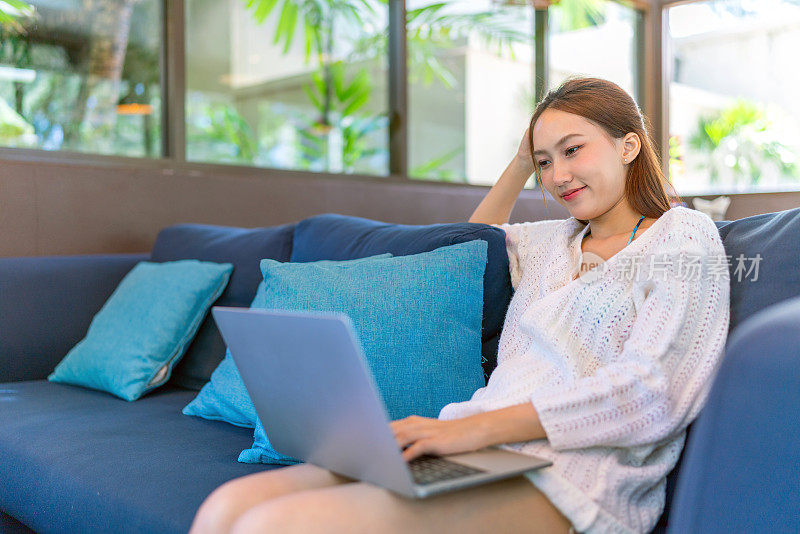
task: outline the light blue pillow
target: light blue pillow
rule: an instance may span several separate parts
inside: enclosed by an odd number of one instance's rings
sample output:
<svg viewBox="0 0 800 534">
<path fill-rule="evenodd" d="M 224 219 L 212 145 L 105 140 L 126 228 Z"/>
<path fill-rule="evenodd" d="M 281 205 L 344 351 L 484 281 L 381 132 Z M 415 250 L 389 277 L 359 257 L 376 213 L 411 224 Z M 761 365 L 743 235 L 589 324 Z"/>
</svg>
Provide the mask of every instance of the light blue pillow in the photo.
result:
<svg viewBox="0 0 800 534">
<path fill-rule="evenodd" d="M 487 242 L 474 240 L 419 254 L 367 261 L 355 264 L 319 265 L 312 263 L 282 263 L 272 260 L 261 260 L 265 283 L 265 307 L 271 309 L 323 311 L 344 313 L 352 319 L 361 342 L 367 363 L 392 421 L 416 414 L 435 418 L 446 404 L 469 400 L 485 383 L 481 361 L 481 337 L 483 302 L 483 277 L 487 260 Z M 246 463 L 299 463 L 296 459 L 273 450 L 262 424 L 257 424 L 253 447 L 240 453 L 239 461 Z"/>
<path fill-rule="evenodd" d="M 48 377 L 49 381 L 82 386 L 107 392 L 129 401 L 134 401 L 146 393 L 167 382 L 174 366 L 181 358 L 211 306 L 223 292 L 229 280 L 234 265 L 227 263 L 216 263 L 192 260 L 160 263 L 140 262 L 126 275 L 90 324 L 86 337 L 69 352 Z"/>
<path fill-rule="evenodd" d="M 254 407 L 236 367 L 229 350 L 227 350 L 224 358 L 211 375 L 209 383 L 205 384 L 198 394 L 188 405 L 183 408 L 182 413 L 186 415 L 196 416 L 207 419 L 224 421 L 240 427 L 252 428 L 256 426 L 257 416 Z M 266 308 L 265 282 L 262 280 L 258 287 L 250 308 Z M 389 252 L 371 257 L 340 261 L 322 260 L 312 263 L 324 265 L 329 265 L 341 263 L 356 263 L 367 260 L 393 257 Z"/>
</svg>

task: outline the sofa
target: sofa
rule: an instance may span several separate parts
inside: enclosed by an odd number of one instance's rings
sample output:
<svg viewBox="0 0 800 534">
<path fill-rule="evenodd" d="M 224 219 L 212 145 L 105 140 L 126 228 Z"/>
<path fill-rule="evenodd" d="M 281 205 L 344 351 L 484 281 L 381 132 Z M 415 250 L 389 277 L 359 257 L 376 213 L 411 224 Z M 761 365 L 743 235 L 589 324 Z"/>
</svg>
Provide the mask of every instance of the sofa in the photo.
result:
<svg viewBox="0 0 800 534">
<path fill-rule="evenodd" d="M 186 532 L 200 504 L 216 487 L 233 478 L 282 466 L 237 463 L 237 453 L 253 444 L 253 430 L 181 414 L 225 355 L 224 344 L 209 314 L 166 384 L 131 403 L 104 392 L 46 381 L 46 377 L 86 332 L 89 324 L 125 275 L 140 261 L 164 262 L 190 258 L 234 264 L 230 283 L 215 305 L 248 307 L 259 282 L 259 259 L 298 262 L 354 259 L 387 252 L 397 255 L 413 254 L 475 239 L 488 241 L 482 336 L 483 369 L 486 379 L 494 368 L 503 319 L 512 294 L 504 234 L 496 227 L 471 223 L 400 225 L 335 214 L 323 214 L 290 224 L 252 229 L 193 224 L 173 225 L 160 231 L 151 253 L 48 257 L 0 258 L 0 533 L 61 532 Z M 716 223 L 729 256 L 761 254 L 760 281 L 735 280 L 740 273 L 731 265 L 731 329 L 724 360 L 704 410 L 688 430 L 686 446 L 679 461 L 667 479 L 664 511 L 655 532 L 798 530 L 797 504 L 800 500 L 800 452 L 800 357 L 800 209 Z"/>
</svg>

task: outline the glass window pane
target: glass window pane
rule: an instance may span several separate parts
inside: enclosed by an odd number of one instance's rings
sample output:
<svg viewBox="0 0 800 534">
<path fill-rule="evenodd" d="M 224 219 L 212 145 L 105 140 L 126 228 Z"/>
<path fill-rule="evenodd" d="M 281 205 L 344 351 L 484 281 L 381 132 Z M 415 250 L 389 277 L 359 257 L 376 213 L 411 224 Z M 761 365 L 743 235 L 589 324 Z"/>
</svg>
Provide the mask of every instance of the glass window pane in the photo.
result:
<svg viewBox="0 0 800 534">
<path fill-rule="evenodd" d="M 526 1 L 456 0 L 444 3 L 431 1 L 407 0 L 407 39 L 409 86 L 409 176 L 421 179 L 493 185 L 516 152 L 533 110 L 534 88 L 533 10 Z"/>
<path fill-rule="evenodd" d="M 668 9 L 671 78 L 669 88 L 670 178 L 680 194 L 704 194 L 720 192 L 747 192 L 800 189 L 800 173 L 798 158 L 800 154 L 800 101 L 797 97 L 800 73 L 796 67 L 796 53 L 800 48 L 800 4 L 789 0 L 727 0 L 682 5 Z"/>
<path fill-rule="evenodd" d="M 636 43 L 635 28 L 640 14 L 634 9 L 610 0 L 563 0 L 549 8 L 549 89 L 555 88 L 567 78 L 575 75 L 600 77 L 614 82 L 636 99 L 634 81 L 636 75 L 635 50 Z"/>
<path fill-rule="evenodd" d="M 162 16 L 160 0 L 97 0 L 92 2 L 44 0 L 27 0 L 29 9 L 16 10 L 8 3 L 0 2 L 1 11 L 13 20 L 0 27 L 0 146 L 64 150 L 130 156 L 161 157 L 161 68 Z"/>
<path fill-rule="evenodd" d="M 339 173 L 388 175 L 387 25 L 389 9 L 379 0 L 325 1 L 305 2 L 301 10 L 295 1 L 186 0 L 187 80 L 186 110 L 187 156 L 188 160 Z"/>
</svg>

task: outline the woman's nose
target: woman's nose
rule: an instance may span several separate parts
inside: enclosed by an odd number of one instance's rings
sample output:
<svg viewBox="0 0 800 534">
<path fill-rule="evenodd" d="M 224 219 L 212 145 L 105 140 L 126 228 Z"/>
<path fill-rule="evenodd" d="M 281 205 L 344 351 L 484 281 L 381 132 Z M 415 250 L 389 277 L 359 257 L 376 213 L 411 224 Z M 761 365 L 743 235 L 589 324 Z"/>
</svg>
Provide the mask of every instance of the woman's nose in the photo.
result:
<svg viewBox="0 0 800 534">
<path fill-rule="evenodd" d="M 554 161 L 552 164 L 553 177 L 554 185 L 560 186 L 571 181 L 572 177 L 567 166 L 562 164 L 557 165 Z"/>
</svg>

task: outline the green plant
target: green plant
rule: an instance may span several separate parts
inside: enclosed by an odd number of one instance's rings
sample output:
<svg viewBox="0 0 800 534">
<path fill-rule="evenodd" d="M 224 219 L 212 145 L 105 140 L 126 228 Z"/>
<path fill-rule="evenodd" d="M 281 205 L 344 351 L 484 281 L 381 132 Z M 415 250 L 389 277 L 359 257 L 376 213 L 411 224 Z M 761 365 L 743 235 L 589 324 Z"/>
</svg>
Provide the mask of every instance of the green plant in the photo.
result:
<svg viewBox="0 0 800 534">
<path fill-rule="evenodd" d="M 457 156 L 464 152 L 464 147 L 462 146 L 434 158 L 414 168 L 409 171 L 409 176 L 417 178 L 423 178 L 434 179 L 445 182 L 462 182 L 466 181 L 464 177 L 459 175 L 453 170 L 444 168 L 443 166 Z"/>
<path fill-rule="evenodd" d="M 329 120 L 333 117 L 335 125 L 341 133 L 342 149 L 342 172 L 353 172 L 356 165 L 361 159 L 380 153 L 383 149 L 369 148 L 369 134 L 383 127 L 386 121 L 384 116 L 357 113 L 369 99 L 373 89 L 368 73 L 362 69 L 358 69 L 352 77 L 348 78 L 346 65 L 342 60 L 330 64 L 327 72 L 329 76 L 326 80 L 320 72 L 313 73 L 311 83 L 304 85 L 303 89 L 314 107 L 320 115 L 309 127 L 300 127 L 299 132 L 302 139 L 300 149 L 305 159 L 314 161 L 331 160 L 332 140 L 329 135 L 334 126 Z M 323 97 L 330 89 L 329 99 Z"/>
<path fill-rule="evenodd" d="M 552 10 L 559 20 L 559 29 L 564 32 L 577 30 L 588 27 L 600 25 L 605 21 L 605 9 L 606 5 L 604 0 L 563 0 L 552 5 L 550 9 Z"/>
<path fill-rule="evenodd" d="M 736 184 L 742 181 L 751 184 L 756 184 L 760 181 L 765 165 L 772 164 L 785 176 L 797 178 L 796 158 L 791 149 L 775 138 L 765 111 L 762 106 L 744 99 L 737 99 L 732 105 L 713 114 L 701 116 L 698 121 L 696 130 L 688 142 L 693 149 L 706 155 L 704 167 L 708 168 L 711 184 L 719 183 L 722 174 L 729 173 Z"/>
<path fill-rule="evenodd" d="M 199 112 L 192 113 L 192 115 L 205 117 L 206 123 L 195 125 L 189 129 L 189 136 L 191 141 L 198 144 L 211 142 L 234 147 L 234 154 L 227 156 L 217 156 L 221 160 L 229 160 L 233 162 L 242 162 L 253 163 L 256 155 L 257 143 L 253 131 L 241 115 L 230 104 L 221 102 L 203 103 Z"/>
<path fill-rule="evenodd" d="M 351 170 L 359 158 L 370 156 L 381 150 L 366 148 L 369 134 L 387 121 L 383 114 L 364 115 L 361 111 L 369 102 L 373 91 L 365 67 L 348 81 L 339 62 L 332 61 L 335 24 L 342 24 L 362 32 L 364 28 L 376 28 L 352 42 L 352 51 L 344 61 L 349 64 L 380 61 L 387 54 L 387 39 L 380 27 L 376 6 L 386 4 L 388 0 L 244 0 L 257 23 L 263 23 L 273 11 L 277 19 L 273 44 L 283 43 L 284 54 L 290 49 L 299 27 L 305 47 L 305 62 L 316 56 L 319 66 L 312 83 L 304 86 L 304 91 L 319 114 L 313 123 L 300 128 L 303 157 L 321 159 L 325 153 L 330 161 L 335 160 L 330 153 L 332 129 L 337 127 L 342 137 L 342 165 L 345 170 Z M 441 12 L 447 3 L 440 2 L 407 11 L 406 20 L 410 78 L 412 82 L 419 78 L 428 84 L 437 79 L 447 87 L 455 86 L 455 77 L 437 57 L 441 50 L 455 46 L 454 41 L 474 31 L 489 43 L 497 43 L 499 53 L 506 44 L 513 57 L 512 43 L 529 40 L 527 35 L 512 29 L 510 17 L 501 17 L 498 11 L 463 14 L 445 14 Z M 346 83 L 349 94 L 342 90 Z M 432 169 L 441 164 L 434 162 Z"/>
<path fill-rule="evenodd" d="M 0 98 L 0 144 L 6 145 L 15 144 L 24 136 L 30 136 L 34 134 L 34 127 L 29 123 L 13 109 L 9 106 L 3 98 Z"/>
<path fill-rule="evenodd" d="M 678 136 L 673 135 L 669 137 L 669 175 L 670 179 L 674 176 L 682 175 L 684 171 L 683 156 L 683 149 Z"/>
<path fill-rule="evenodd" d="M 410 83 L 422 82 L 427 85 L 437 81 L 449 89 L 455 86 L 456 80 L 452 73 L 439 59 L 442 51 L 458 46 L 459 40 L 465 38 L 469 33 L 474 33 L 490 46 L 496 45 L 498 55 L 506 48 L 513 59 L 514 57 L 513 44 L 518 43 L 531 43 L 531 37 L 526 33 L 520 32 L 512 27 L 514 20 L 512 12 L 502 9 L 483 11 L 471 13 L 442 13 L 447 6 L 447 2 L 439 2 L 408 10 L 406 14 L 406 32 L 409 78 Z M 365 35 L 355 42 L 351 59 L 385 57 L 388 52 L 387 48 L 388 44 L 385 34 L 379 32 Z"/>
<path fill-rule="evenodd" d="M 0 3 L 0 26 L 7 30 L 17 33 L 25 33 L 24 27 L 20 24 L 19 19 L 32 16 L 34 12 L 34 8 L 29 4 L 22 0 L 2 0 Z"/>
</svg>

